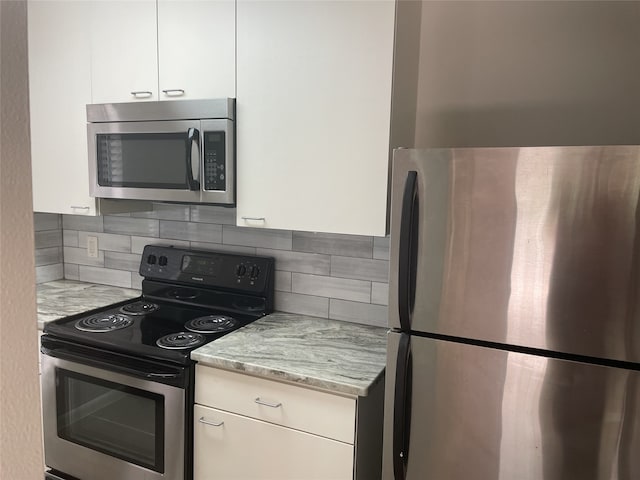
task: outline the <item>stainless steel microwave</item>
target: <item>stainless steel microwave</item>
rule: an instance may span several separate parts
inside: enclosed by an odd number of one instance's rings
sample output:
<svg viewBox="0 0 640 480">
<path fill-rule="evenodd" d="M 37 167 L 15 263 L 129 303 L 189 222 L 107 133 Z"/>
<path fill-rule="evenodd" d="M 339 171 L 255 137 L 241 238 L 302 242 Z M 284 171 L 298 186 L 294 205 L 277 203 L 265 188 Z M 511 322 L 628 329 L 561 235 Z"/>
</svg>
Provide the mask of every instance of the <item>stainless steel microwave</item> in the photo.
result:
<svg viewBox="0 0 640 480">
<path fill-rule="evenodd" d="M 217 99 L 103 104 L 87 105 L 90 193 L 92 197 L 175 202 L 202 203 L 231 206 L 235 204 L 235 99 Z"/>
</svg>

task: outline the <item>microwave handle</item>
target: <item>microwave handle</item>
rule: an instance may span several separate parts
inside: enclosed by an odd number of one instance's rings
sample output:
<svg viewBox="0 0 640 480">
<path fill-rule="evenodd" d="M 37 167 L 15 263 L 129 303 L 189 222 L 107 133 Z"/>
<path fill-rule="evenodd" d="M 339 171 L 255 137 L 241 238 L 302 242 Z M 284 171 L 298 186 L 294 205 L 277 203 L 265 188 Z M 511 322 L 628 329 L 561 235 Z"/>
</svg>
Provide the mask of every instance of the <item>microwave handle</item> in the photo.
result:
<svg viewBox="0 0 640 480">
<path fill-rule="evenodd" d="M 193 175 L 192 154 L 192 149 L 194 142 L 197 146 L 199 150 L 200 146 L 199 137 L 199 131 L 194 128 L 189 128 L 187 134 L 188 135 L 186 147 L 186 159 L 187 181 L 189 190 L 194 191 L 200 190 L 200 182 L 194 179 Z"/>
</svg>

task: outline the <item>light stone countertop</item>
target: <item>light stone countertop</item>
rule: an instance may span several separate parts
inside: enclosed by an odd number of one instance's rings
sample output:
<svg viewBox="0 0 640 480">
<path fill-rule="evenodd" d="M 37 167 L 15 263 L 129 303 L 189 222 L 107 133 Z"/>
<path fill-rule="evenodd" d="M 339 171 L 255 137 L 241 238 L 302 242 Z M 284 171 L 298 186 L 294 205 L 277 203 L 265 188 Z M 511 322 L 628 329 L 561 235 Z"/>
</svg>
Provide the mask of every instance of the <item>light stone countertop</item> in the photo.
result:
<svg viewBox="0 0 640 480">
<path fill-rule="evenodd" d="M 47 322 L 93 309 L 109 305 L 120 301 L 137 297 L 142 294 L 139 290 L 68 280 L 57 280 L 37 285 L 37 307 L 38 329 L 42 330 Z"/>
<path fill-rule="evenodd" d="M 266 378 L 286 381 L 351 395 L 366 396 L 371 388 L 382 378 L 386 362 L 386 329 L 382 328 L 301 315 L 277 312 L 262 318 L 236 331 L 193 351 L 191 358 L 205 365 L 243 372 Z"/>
</svg>

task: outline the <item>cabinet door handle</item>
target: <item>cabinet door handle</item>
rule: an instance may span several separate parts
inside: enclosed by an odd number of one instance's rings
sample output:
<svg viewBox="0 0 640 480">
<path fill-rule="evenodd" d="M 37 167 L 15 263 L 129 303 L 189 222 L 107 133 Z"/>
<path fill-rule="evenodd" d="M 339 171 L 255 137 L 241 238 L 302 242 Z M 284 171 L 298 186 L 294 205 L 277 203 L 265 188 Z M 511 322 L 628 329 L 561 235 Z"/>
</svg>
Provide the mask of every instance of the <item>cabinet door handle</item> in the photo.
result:
<svg viewBox="0 0 640 480">
<path fill-rule="evenodd" d="M 77 206 L 71 205 L 70 208 L 76 210 L 88 210 L 91 208 L 88 206 Z"/>
<path fill-rule="evenodd" d="M 203 424 L 212 426 L 217 427 L 224 425 L 224 422 L 222 421 L 218 423 L 210 422 L 205 420 L 205 417 L 200 417 L 198 421 Z"/>
<path fill-rule="evenodd" d="M 131 95 L 137 98 L 147 98 L 152 96 L 152 92 L 150 91 L 135 91 L 131 92 Z"/>
<path fill-rule="evenodd" d="M 260 221 L 265 222 L 267 218 L 263 217 L 257 217 L 245 216 L 241 216 L 242 220 L 249 221 Z"/>
<path fill-rule="evenodd" d="M 255 403 L 273 408 L 278 408 L 282 406 L 282 403 L 278 402 L 279 403 L 274 403 L 266 402 L 259 397 L 255 399 Z"/>
<path fill-rule="evenodd" d="M 180 96 L 184 95 L 185 91 L 184 89 L 166 89 L 161 91 L 168 96 Z"/>
</svg>

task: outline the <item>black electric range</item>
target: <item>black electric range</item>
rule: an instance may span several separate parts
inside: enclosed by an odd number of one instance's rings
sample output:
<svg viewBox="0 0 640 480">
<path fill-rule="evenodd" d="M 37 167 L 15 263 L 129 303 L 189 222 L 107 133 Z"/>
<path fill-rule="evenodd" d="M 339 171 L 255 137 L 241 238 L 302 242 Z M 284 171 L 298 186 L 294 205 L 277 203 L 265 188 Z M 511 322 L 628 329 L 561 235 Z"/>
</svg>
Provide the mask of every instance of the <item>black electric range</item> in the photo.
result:
<svg viewBox="0 0 640 480">
<path fill-rule="evenodd" d="M 182 249 L 152 245 L 147 245 L 144 250 L 139 271 L 144 278 L 140 297 L 68 317 L 47 324 L 44 329 L 45 334 L 84 345 L 145 358 L 182 364 L 190 363 L 190 352 L 273 311 L 273 292 L 274 262 L 272 258 Z"/>
<path fill-rule="evenodd" d="M 43 415 L 45 458 L 51 479 L 110 480 L 114 478 L 192 480 L 195 364 L 190 358 L 191 351 L 256 320 L 273 311 L 274 262 L 272 258 L 148 245 L 144 248 L 139 271 L 144 278 L 140 297 L 51 322 L 46 325 L 41 339 Z"/>
</svg>

